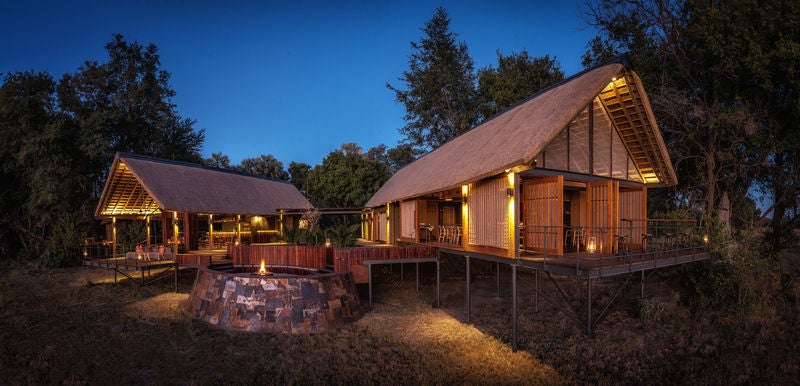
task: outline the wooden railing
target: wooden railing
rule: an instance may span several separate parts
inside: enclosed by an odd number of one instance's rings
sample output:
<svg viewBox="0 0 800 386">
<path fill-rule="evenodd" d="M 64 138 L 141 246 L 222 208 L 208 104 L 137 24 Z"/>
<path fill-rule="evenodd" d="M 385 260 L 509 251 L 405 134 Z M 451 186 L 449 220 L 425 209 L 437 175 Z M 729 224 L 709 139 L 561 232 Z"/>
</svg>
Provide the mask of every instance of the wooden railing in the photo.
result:
<svg viewBox="0 0 800 386">
<path fill-rule="evenodd" d="M 352 271 L 354 265 L 362 265 L 364 260 L 395 260 L 421 258 L 436 257 L 438 252 L 438 248 L 431 246 L 416 246 L 412 247 L 368 247 L 346 248 L 334 248 L 333 253 L 334 268 L 336 272 L 347 271 Z"/>
<path fill-rule="evenodd" d="M 283 266 L 296 266 L 310 268 L 322 269 L 326 268 L 328 252 L 332 249 L 321 246 L 268 245 L 241 245 L 237 246 L 231 245 L 228 248 L 228 256 L 231 257 L 233 265 L 238 266 L 253 266 L 260 265 L 262 260 L 268 265 Z"/>
</svg>

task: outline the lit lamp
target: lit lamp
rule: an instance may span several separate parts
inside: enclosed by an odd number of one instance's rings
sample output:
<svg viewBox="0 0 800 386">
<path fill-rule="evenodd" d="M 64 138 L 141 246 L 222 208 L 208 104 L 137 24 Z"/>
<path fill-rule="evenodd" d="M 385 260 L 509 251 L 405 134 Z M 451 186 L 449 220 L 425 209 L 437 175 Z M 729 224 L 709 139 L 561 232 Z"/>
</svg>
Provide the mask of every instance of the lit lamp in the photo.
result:
<svg viewBox="0 0 800 386">
<path fill-rule="evenodd" d="M 710 243 L 709 242 L 709 238 L 708 234 L 704 234 L 703 237 L 703 242 L 706 244 Z"/>
<path fill-rule="evenodd" d="M 589 236 L 587 244 L 586 249 L 588 253 L 592 254 L 596 252 L 596 237 L 594 236 Z"/>
<path fill-rule="evenodd" d="M 325 247 L 331 247 L 331 242 L 329 238 L 326 238 L 325 243 Z"/>
</svg>

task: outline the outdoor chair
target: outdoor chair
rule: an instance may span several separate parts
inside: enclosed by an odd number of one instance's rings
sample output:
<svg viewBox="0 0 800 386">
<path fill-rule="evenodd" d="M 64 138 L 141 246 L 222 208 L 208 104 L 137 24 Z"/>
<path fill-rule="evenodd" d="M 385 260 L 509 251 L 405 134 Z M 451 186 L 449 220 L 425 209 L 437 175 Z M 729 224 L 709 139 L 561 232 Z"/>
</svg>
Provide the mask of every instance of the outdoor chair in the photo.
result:
<svg viewBox="0 0 800 386">
<path fill-rule="evenodd" d="M 453 244 L 460 245 L 461 243 L 461 236 L 462 230 L 460 226 L 454 226 Z"/>
</svg>

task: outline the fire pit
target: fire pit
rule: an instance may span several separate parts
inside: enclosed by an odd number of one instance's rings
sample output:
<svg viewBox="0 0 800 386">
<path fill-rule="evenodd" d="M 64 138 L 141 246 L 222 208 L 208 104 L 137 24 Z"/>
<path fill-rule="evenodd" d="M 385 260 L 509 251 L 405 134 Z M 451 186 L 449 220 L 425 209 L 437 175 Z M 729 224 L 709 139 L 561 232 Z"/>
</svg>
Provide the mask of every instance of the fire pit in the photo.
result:
<svg viewBox="0 0 800 386">
<path fill-rule="evenodd" d="M 184 308 L 188 315 L 223 328 L 242 331 L 256 331 L 280 333 L 311 333 L 334 329 L 361 318 L 363 312 L 355 286 L 349 272 L 340 273 L 298 266 L 267 266 L 262 262 L 260 267 L 242 266 L 236 267 L 231 271 L 214 270 L 204 266 L 199 269 L 190 297 Z"/>
</svg>

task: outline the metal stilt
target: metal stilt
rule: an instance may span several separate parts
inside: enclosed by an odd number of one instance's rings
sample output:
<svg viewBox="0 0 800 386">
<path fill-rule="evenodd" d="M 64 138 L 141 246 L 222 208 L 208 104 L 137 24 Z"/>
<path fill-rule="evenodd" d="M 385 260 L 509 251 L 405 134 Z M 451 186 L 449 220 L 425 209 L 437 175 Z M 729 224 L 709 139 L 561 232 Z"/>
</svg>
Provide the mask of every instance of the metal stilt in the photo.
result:
<svg viewBox="0 0 800 386">
<path fill-rule="evenodd" d="M 471 323 L 471 292 L 470 294 L 471 286 L 470 260 L 470 256 L 466 256 L 466 320 L 467 324 Z"/>
<path fill-rule="evenodd" d="M 512 351 L 515 352 L 517 351 L 517 332 L 518 328 L 517 313 L 517 266 L 512 264 Z"/>
</svg>

